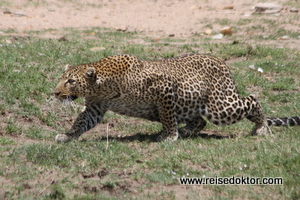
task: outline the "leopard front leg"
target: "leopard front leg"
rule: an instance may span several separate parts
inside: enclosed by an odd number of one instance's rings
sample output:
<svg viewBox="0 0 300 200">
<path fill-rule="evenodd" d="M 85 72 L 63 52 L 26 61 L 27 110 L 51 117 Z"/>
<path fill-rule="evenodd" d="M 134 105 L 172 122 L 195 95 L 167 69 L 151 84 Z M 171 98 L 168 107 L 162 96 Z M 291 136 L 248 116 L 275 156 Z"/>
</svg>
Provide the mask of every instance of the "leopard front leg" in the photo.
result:
<svg viewBox="0 0 300 200">
<path fill-rule="evenodd" d="M 161 121 L 163 129 L 160 135 L 158 136 L 157 141 L 161 142 L 162 141 L 176 141 L 178 138 L 178 133 L 177 122 L 175 118 L 174 109 L 174 107 L 173 106 L 165 105 L 165 106 L 160 108 L 159 113 L 160 123 Z"/>
<path fill-rule="evenodd" d="M 101 121 L 106 111 L 107 110 L 98 105 L 88 105 L 85 110 L 82 113 L 81 112 L 69 131 L 65 133 L 56 135 L 55 140 L 57 142 L 68 142 L 72 140 L 77 139 L 81 136 L 80 135 L 94 127 Z"/>
<path fill-rule="evenodd" d="M 160 135 L 158 136 L 157 141 L 176 141 L 178 138 L 178 129 L 177 122 L 175 114 L 175 106 L 173 90 L 171 86 L 167 87 L 166 86 L 166 90 L 164 93 L 163 97 L 159 100 L 158 105 L 159 117 L 161 124 L 162 122 L 163 129 Z"/>
</svg>

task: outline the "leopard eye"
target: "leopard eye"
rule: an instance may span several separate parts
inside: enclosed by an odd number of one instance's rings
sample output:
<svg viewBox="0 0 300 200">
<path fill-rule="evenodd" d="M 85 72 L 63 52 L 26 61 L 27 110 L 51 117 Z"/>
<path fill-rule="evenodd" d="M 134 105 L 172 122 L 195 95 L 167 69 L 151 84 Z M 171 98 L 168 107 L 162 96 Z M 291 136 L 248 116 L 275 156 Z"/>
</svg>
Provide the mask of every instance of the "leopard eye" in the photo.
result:
<svg viewBox="0 0 300 200">
<path fill-rule="evenodd" d="M 68 79 L 67 83 L 71 84 L 75 82 L 77 81 L 73 79 L 72 79 Z"/>
</svg>

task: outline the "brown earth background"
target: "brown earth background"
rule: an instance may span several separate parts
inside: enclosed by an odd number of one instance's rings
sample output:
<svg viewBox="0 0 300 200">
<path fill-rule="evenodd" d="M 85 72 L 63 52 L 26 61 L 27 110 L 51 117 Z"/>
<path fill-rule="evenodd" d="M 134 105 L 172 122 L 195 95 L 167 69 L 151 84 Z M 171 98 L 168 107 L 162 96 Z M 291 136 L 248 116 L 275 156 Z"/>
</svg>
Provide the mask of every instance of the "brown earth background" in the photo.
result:
<svg viewBox="0 0 300 200">
<path fill-rule="evenodd" d="M 42 1 L 38 0 L 12 0 L 7 3 L 0 4 L 2 11 L 0 14 L 0 29 L 6 30 L 11 29 L 19 31 L 21 34 L 27 31 L 34 30 L 60 29 L 68 27 L 73 27 L 81 29 L 92 27 L 101 27 L 114 28 L 121 31 L 134 31 L 142 33 L 155 38 L 171 35 L 180 38 L 187 38 L 197 34 L 216 34 L 225 27 L 216 22 L 221 19 L 227 19 L 234 34 L 246 38 L 250 35 L 262 35 L 267 38 L 269 34 L 276 32 L 276 29 L 284 28 L 285 30 L 295 32 L 300 32 L 299 8 L 292 6 L 297 5 L 297 1 L 276 1 L 271 3 L 282 6 L 282 10 L 278 12 L 271 12 L 271 14 L 254 14 L 255 8 L 261 1 L 255 0 L 254 1 L 244 0 L 235 1 L 229 0 L 202 1 L 190 0 L 152 0 L 148 1 L 144 0 L 121 0 L 117 1 L 109 0 L 46 0 Z M 247 27 L 258 25 L 250 19 L 256 19 L 261 18 L 268 20 L 276 21 L 275 28 L 274 27 L 267 31 L 263 31 L 259 30 L 252 32 L 247 31 Z M 299 40 L 283 37 L 273 42 L 280 47 L 284 46 L 291 48 L 299 49 Z M 238 25 L 237 22 L 241 19 L 249 19 L 249 23 Z M 60 36 L 48 34 L 44 37 L 58 37 Z M 206 28 L 209 23 L 211 28 Z M 258 24 L 264 26 L 269 26 L 271 25 Z"/>
</svg>

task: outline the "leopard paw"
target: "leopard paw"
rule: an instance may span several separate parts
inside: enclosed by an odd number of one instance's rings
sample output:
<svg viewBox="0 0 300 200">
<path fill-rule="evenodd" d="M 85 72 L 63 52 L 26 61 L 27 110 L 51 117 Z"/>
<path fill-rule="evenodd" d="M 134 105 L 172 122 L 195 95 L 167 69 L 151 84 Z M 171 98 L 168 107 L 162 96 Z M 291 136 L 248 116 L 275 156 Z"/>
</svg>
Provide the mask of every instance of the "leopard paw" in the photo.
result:
<svg viewBox="0 0 300 200">
<path fill-rule="evenodd" d="M 71 141 L 73 138 L 72 137 L 65 134 L 58 134 L 57 136 L 56 134 L 55 140 L 56 142 L 61 143 L 65 143 Z"/>
<path fill-rule="evenodd" d="M 264 125 L 255 126 L 252 131 L 251 134 L 252 135 L 257 135 L 261 136 L 270 134 L 271 132 L 270 128 L 269 127 L 266 122 L 264 123 L 262 124 Z"/>
<path fill-rule="evenodd" d="M 191 130 L 187 129 L 184 127 L 182 128 L 181 128 L 178 130 L 179 134 L 180 137 L 183 138 L 187 138 L 192 136 L 193 134 L 193 132 Z"/>
<path fill-rule="evenodd" d="M 158 136 L 157 141 L 160 142 L 167 141 L 172 142 L 177 140 L 178 138 L 178 132 L 177 132 L 174 134 L 168 134 L 164 132 L 163 132 Z"/>
</svg>

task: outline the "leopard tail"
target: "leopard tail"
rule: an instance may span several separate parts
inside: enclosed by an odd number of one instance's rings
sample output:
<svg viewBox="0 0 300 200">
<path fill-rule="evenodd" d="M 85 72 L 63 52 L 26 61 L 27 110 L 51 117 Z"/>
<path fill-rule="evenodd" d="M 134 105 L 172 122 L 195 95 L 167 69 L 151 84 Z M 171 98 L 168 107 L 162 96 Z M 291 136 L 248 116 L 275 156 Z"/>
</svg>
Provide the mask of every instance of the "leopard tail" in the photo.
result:
<svg viewBox="0 0 300 200">
<path fill-rule="evenodd" d="M 296 116 L 292 117 L 276 118 L 271 117 L 267 117 L 268 126 L 291 126 L 300 125 L 300 116 Z"/>
</svg>

